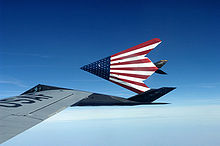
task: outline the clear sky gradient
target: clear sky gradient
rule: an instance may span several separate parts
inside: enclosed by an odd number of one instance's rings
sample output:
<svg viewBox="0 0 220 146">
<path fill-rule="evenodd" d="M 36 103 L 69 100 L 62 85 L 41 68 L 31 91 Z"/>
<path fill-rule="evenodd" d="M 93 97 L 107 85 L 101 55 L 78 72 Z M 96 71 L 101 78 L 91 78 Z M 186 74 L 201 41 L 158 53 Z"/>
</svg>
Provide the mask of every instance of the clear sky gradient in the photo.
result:
<svg viewBox="0 0 220 146">
<path fill-rule="evenodd" d="M 142 0 L 130 1 L 132 0 L 83 0 L 79 1 L 69 0 L 55 0 L 51 1 L 47 0 L 0 0 L 0 98 L 17 95 L 38 84 L 43 84 L 76 89 L 125 97 L 133 96 L 134 93 L 79 69 L 81 66 L 111 55 L 154 38 L 160 38 L 163 42 L 147 55 L 154 62 L 167 58 L 168 62 L 162 69 L 169 74 L 165 76 L 154 74 L 144 82 L 151 88 L 157 88 L 167 86 L 176 87 L 178 88 L 160 99 L 158 101 L 169 102 L 173 104 L 160 107 L 156 112 L 155 118 L 148 117 L 144 117 L 145 120 L 140 120 L 134 116 L 128 120 L 123 120 L 117 123 L 108 121 L 109 128 L 104 126 L 107 130 L 114 141 L 114 125 L 121 131 L 127 129 L 128 137 L 133 137 L 128 134 L 133 132 L 134 141 L 139 140 L 141 145 L 145 145 L 143 135 L 149 135 L 154 131 L 153 127 L 160 126 L 152 139 L 157 140 L 158 136 L 166 139 L 165 135 L 169 133 L 169 129 L 174 125 L 175 130 L 170 132 L 176 133 L 182 136 L 186 136 L 187 132 L 197 135 L 202 131 L 189 131 L 195 128 L 203 127 L 201 125 L 194 127 L 184 132 L 184 128 L 190 126 L 179 121 L 177 116 L 191 111 L 193 116 L 184 115 L 186 121 L 192 117 L 188 124 L 191 122 L 196 125 L 196 122 L 203 119 L 208 115 L 211 120 L 210 125 L 207 129 L 203 129 L 206 133 L 211 133 L 209 136 L 215 139 L 207 139 L 206 144 L 211 140 L 216 141 L 212 145 L 220 144 L 219 136 L 215 133 L 220 130 L 216 123 L 220 123 L 220 120 L 215 118 L 219 113 L 209 114 L 212 109 L 219 112 L 220 84 L 219 72 L 220 74 L 219 56 L 220 52 L 219 48 L 220 44 L 220 2 L 211 0 L 189 1 L 168 1 L 156 0 L 152 1 Z M 102 139 L 103 138 L 99 132 L 104 132 L 96 127 L 90 128 L 91 124 L 89 121 L 98 125 L 103 122 L 97 118 L 91 119 L 82 119 L 90 130 L 95 130 L 96 136 L 91 138 Z M 66 128 L 72 126 L 64 123 L 57 125 L 57 121 L 48 128 L 60 127 L 55 131 L 59 131 L 63 125 L 66 131 L 64 137 L 72 138 L 74 143 L 74 135 L 77 133 L 72 133 Z M 158 121 L 161 114 L 165 114 L 166 110 L 163 113 L 163 107 L 169 109 L 166 117 L 174 117 L 174 120 L 164 120 L 172 124 L 157 123 L 154 126 L 154 121 Z M 77 137 L 78 141 L 77 145 L 86 145 L 89 143 L 80 143 L 80 139 L 88 132 L 90 136 L 94 133 L 86 129 L 82 129 L 86 133 L 81 132 Z M 50 119 L 35 128 L 36 134 L 39 134 L 45 125 L 51 123 Z M 154 115 L 153 108 L 149 110 L 147 106 L 140 107 L 144 109 L 142 115 Z M 126 134 L 118 132 L 115 137 L 122 137 L 121 144 L 128 145 L 125 141 Z M 122 108 L 116 107 L 122 118 L 130 107 Z M 99 107 L 94 110 L 103 111 L 115 111 L 114 108 Z M 82 114 L 89 116 L 87 110 L 92 108 L 78 108 L 75 110 L 81 110 Z M 69 109 L 62 114 L 69 113 L 76 114 L 73 109 Z M 22 141 L 21 145 L 31 145 L 30 141 Z M 203 108 L 208 110 L 205 115 L 200 115 Z M 105 145 L 94 140 L 92 145 Z M 161 127 L 166 127 L 167 132 L 164 136 Z M 73 127 L 74 122 L 79 123 L 76 119 L 70 119 Z M 172 133 L 170 138 L 164 143 L 169 145 L 171 140 Z M 46 132 L 46 129 L 44 135 L 53 133 L 53 130 Z M 8 145 L 18 142 L 11 140 Z M 196 139 L 208 137 L 204 135 Z M 130 145 L 135 144 L 130 139 Z M 144 134 L 144 132 L 148 130 L 152 131 Z M 137 112 L 141 108 L 137 106 Z M 198 144 L 196 140 L 192 144 Z M 49 141 L 44 143 L 53 144 Z M 174 113 L 170 111 L 178 110 Z M 103 134 L 107 137 L 108 133 Z M 151 123 L 146 126 L 147 122 Z M 194 108 L 187 108 L 190 106 Z M 135 109 L 133 112 L 135 116 Z M 138 134 L 140 130 L 142 133 Z"/>
</svg>

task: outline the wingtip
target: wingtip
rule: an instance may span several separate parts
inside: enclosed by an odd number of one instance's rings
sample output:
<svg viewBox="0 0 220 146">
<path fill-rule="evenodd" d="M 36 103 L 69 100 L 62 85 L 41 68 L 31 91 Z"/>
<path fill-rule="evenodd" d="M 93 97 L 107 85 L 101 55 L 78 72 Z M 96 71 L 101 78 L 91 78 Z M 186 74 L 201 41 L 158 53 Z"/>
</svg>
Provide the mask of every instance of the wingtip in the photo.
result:
<svg viewBox="0 0 220 146">
<path fill-rule="evenodd" d="M 163 88 L 168 92 L 169 92 L 176 89 L 178 87 L 161 87 Z"/>
<path fill-rule="evenodd" d="M 162 40 L 158 38 L 153 38 L 155 39 L 151 39 L 158 42 L 162 42 Z"/>
</svg>

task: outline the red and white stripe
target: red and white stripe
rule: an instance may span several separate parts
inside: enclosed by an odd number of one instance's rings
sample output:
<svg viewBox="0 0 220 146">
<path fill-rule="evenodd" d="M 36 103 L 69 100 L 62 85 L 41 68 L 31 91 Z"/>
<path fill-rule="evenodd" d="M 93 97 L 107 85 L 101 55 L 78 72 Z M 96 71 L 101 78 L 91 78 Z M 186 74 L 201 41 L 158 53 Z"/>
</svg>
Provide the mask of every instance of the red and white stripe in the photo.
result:
<svg viewBox="0 0 220 146">
<path fill-rule="evenodd" d="M 145 57 L 146 53 L 147 54 L 158 45 L 162 42 L 161 41 L 160 39 L 156 38 L 125 50 L 115 54 L 111 56 L 110 75 L 109 80 L 116 84 L 117 84 L 128 89 L 137 93 L 141 93 L 146 91 L 150 89 L 150 88 L 145 85 L 143 81 L 145 80 L 155 72 L 158 68 L 153 64 L 149 58 Z"/>
</svg>

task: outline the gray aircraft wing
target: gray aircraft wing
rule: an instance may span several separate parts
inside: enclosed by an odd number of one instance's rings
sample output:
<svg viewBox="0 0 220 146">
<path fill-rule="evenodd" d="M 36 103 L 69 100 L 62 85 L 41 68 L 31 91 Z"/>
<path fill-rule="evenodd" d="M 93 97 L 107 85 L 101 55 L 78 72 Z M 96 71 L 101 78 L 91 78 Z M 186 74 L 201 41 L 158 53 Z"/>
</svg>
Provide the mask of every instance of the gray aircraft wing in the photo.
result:
<svg viewBox="0 0 220 146">
<path fill-rule="evenodd" d="M 86 98 L 93 93 L 62 88 L 47 86 L 43 85 L 39 85 L 35 87 L 18 96 L 7 98 L 0 100 L 0 144 L 22 132 L 30 128 L 46 119 L 68 107 L 73 104 L 78 102 L 81 100 Z"/>
</svg>

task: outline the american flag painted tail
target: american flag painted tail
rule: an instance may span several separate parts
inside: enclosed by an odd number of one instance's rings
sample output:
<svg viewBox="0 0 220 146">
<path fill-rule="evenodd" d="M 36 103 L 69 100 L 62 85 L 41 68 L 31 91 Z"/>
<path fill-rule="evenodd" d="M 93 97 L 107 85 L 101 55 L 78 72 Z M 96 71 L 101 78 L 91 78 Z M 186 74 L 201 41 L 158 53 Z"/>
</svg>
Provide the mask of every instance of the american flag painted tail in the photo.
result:
<svg viewBox="0 0 220 146">
<path fill-rule="evenodd" d="M 100 77 L 110 81 L 121 86 L 139 94 L 147 91 L 151 89 L 142 82 L 145 80 L 155 72 L 159 69 L 158 68 L 146 55 L 158 45 L 161 43 L 161 40 L 157 38 L 154 39 L 150 40 L 120 52 L 113 55 L 92 63 L 81 67 L 81 69 L 87 71 Z"/>
</svg>

